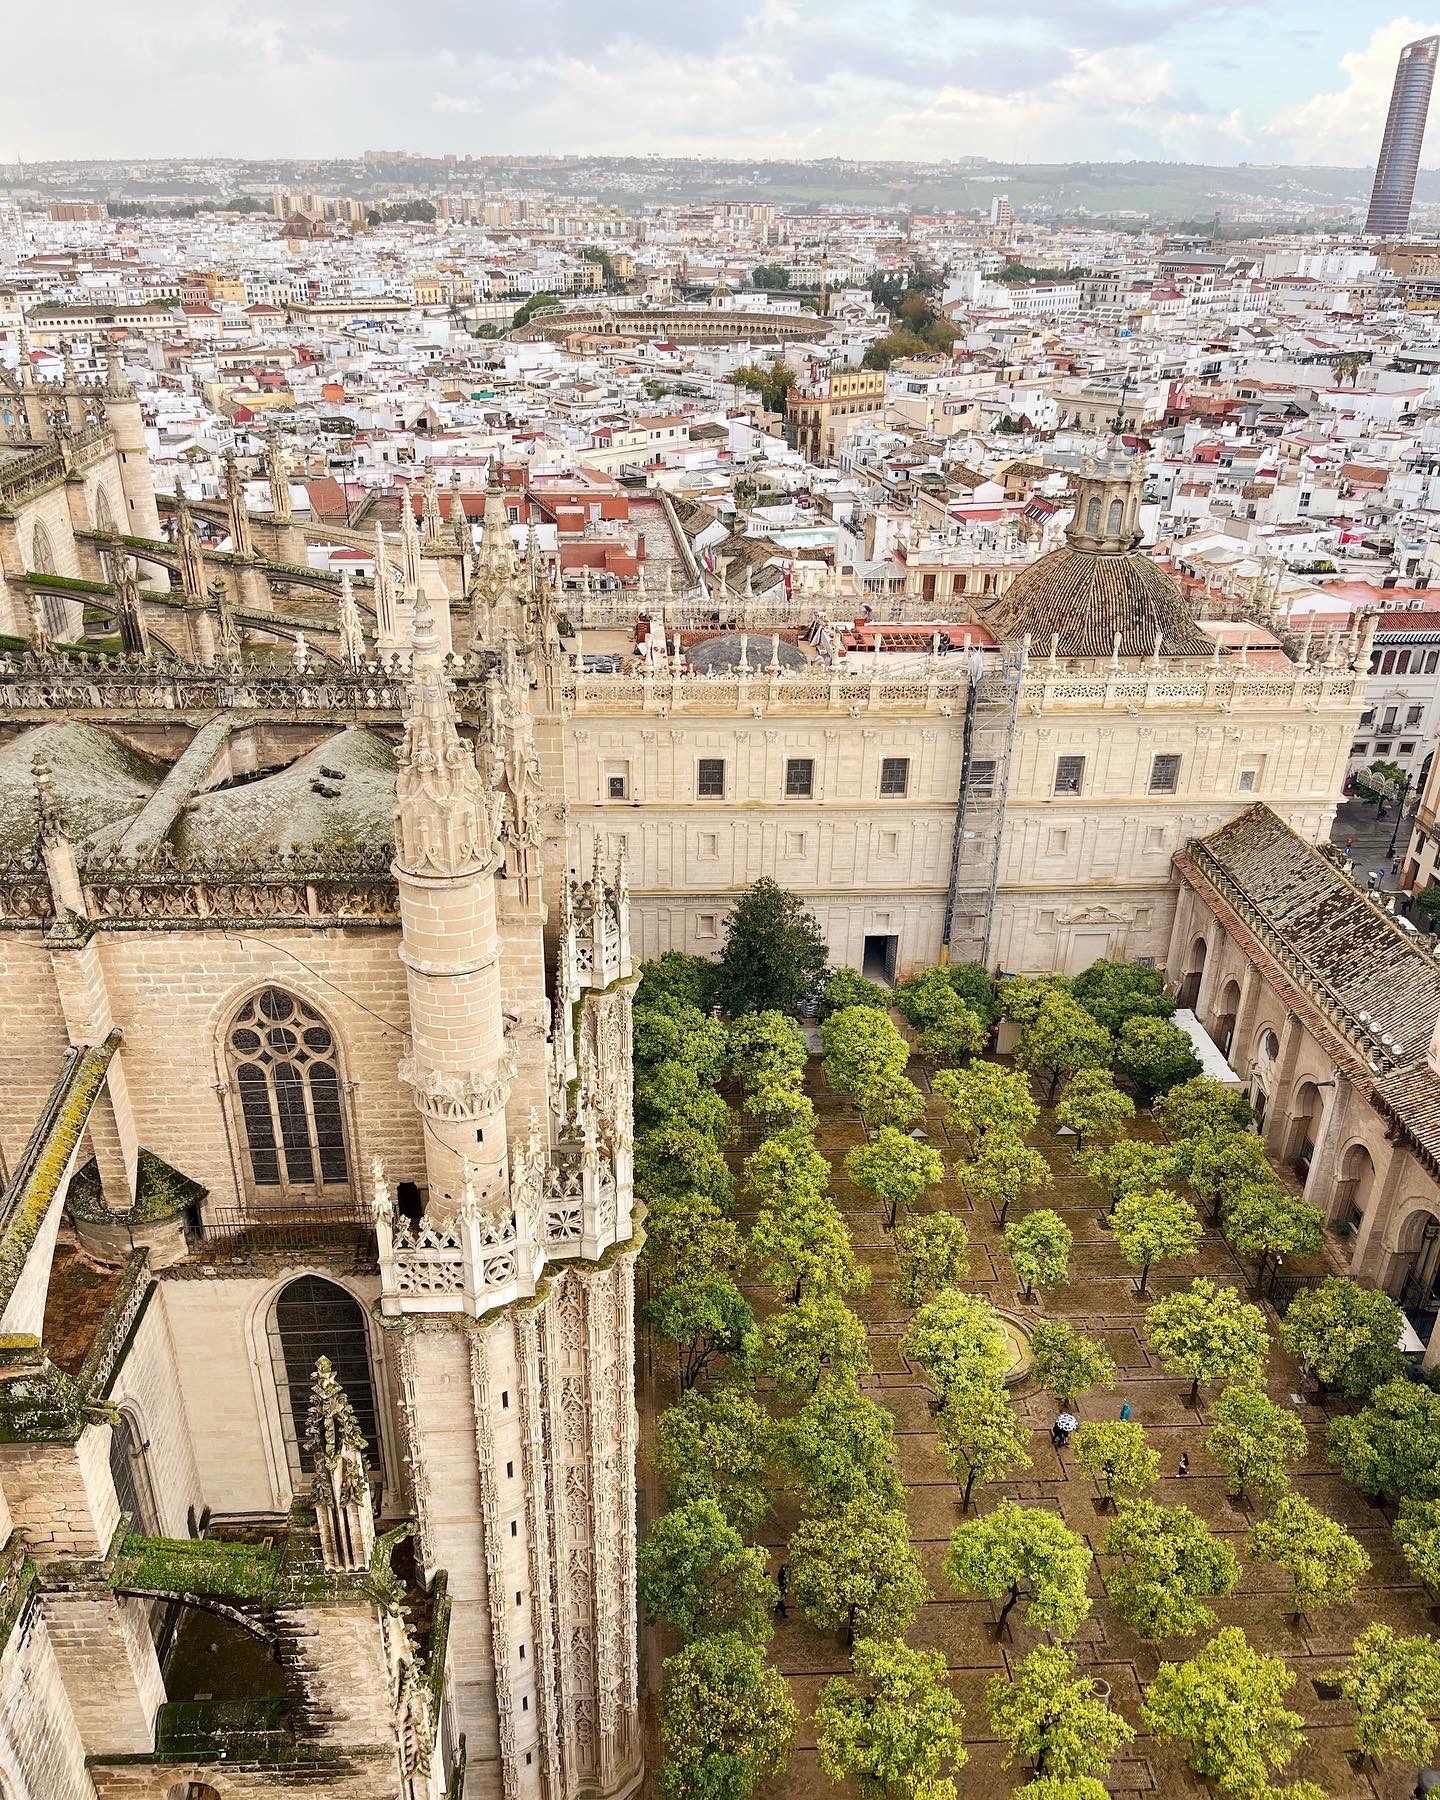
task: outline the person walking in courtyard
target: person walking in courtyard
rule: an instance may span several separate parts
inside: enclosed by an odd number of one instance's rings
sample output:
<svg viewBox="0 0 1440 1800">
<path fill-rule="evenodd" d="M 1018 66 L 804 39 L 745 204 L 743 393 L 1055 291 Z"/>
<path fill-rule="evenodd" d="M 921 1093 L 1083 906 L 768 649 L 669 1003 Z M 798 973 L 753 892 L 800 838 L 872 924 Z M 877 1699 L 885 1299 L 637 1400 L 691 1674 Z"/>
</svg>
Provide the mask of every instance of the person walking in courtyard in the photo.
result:
<svg viewBox="0 0 1440 1800">
<path fill-rule="evenodd" d="M 788 1618 L 786 1599 L 789 1583 L 788 1563 L 782 1563 L 778 1569 L 776 1578 L 777 1596 L 775 1611 L 782 1618 Z"/>
<path fill-rule="evenodd" d="M 1120 1421 L 1124 1422 L 1129 1421 L 1131 1414 L 1131 1407 L 1130 1403 L 1127 1399 L 1122 1405 L 1119 1415 Z"/>
<path fill-rule="evenodd" d="M 1188 1453 L 1181 1453 L 1176 1473 L 1178 1478 L 1184 1478 L 1188 1477 L 1189 1471 L 1189 1464 Z"/>
</svg>

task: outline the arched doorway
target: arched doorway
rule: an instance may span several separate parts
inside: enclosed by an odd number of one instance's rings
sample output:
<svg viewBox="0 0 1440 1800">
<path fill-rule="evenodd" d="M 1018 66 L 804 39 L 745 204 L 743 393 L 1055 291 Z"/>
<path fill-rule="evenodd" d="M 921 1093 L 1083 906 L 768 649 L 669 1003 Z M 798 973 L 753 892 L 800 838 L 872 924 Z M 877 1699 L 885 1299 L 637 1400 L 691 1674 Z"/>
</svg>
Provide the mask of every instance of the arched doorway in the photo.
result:
<svg viewBox="0 0 1440 1800">
<path fill-rule="evenodd" d="M 1292 1166 L 1303 1179 L 1308 1179 L 1323 1106 L 1320 1090 L 1313 1081 L 1303 1081 L 1297 1085 L 1292 1101 L 1286 1131 L 1283 1159 Z"/>
<path fill-rule="evenodd" d="M 376 1468 L 380 1466 L 377 1414 L 366 1323 L 360 1303 L 338 1284 L 313 1274 L 293 1279 L 277 1296 L 272 1317 L 272 1357 L 281 1406 L 281 1419 L 293 1478 L 313 1472 L 313 1461 L 305 1445 L 311 1383 L 317 1360 L 327 1357 L 349 1399 L 367 1446 L 367 1463 Z"/>
<path fill-rule="evenodd" d="M 1334 1222 L 1346 1226 L 1353 1233 L 1360 1229 L 1371 1197 L 1375 1175 L 1375 1165 L 1365 1144 L 1355 1143 L 1347 1149 L 1341 1161 L 1332 1216 Z"/>
<path fill-rule="evenodd" d="M 1440 1305 L 1440 1219 L 1424 1207 L 1417 1207 L 1404 1220 L 1385 1288 L 1402 1307 L 1418 1335 L 1427 1342 Z"/>
<path fill-rule="evenodd" d="M 347 1148 L 338 1047 L 332 1030 L 311 1007 L 282 989 L 269 987 L 252 996 L 235 1017 L 226 1036 L 226 1058 L 237 1108 L 248 1185 L 257 1198 L 278 1202 L 298 1197 L 350 1198 L 350 1157 Z"/>
<path fill-rule="evenodd" d="M 1214 1017 L 1211 1033 L 1221 1051 L 1228 1059 L 1233 1045 L 1241 994 L 1240 983 L 1231 977 L 1224 985 Z"/>
<path fill-rule="evenodd" d="M 1209 946 L 1202 936 L 1192 942 L 1186 960 L 1186 971 L 1180 983 L 1177 998 L 1179 1008 L 1193 1011 L 1197 1005 Z"/>
<path fill-rule="evenodd" d="M 205 1782 L 186 1779 L 174 1784 L 168 1791 L 167 1800 L 223 1800 L 219 1790 Z"/>
</svg>

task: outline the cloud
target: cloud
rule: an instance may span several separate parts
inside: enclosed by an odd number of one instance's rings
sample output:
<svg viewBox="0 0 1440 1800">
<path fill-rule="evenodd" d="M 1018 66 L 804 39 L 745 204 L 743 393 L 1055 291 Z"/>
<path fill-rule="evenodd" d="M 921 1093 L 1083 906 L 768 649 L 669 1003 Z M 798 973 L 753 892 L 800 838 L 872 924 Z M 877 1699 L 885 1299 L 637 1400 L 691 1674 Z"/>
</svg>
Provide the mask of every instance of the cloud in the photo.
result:
<svg viewBox="0 0 1440 1800">
<path fill-rule="evenodd" d="M 1275 113 L 1259 130 L 1275 159 L 1311 163 L 1373 165 L 1378 154 L 1400 49 L 1409 42 L 1440 32 L 1440 25 L 1401 18 L 1374 30 L 1365 49 L 1347 52 L 1338 61 L 1346 82 L 1337 91 L 1320 93 Z"/>
</svg>

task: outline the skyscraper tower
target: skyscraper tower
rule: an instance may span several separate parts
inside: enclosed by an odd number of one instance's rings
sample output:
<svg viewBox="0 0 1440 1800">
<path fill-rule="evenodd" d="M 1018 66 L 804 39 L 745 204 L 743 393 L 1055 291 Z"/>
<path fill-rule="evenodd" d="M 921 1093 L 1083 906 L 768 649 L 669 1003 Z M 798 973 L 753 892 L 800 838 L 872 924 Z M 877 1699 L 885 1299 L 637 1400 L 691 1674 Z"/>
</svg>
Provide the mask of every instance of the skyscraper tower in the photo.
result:
<svg viewBox="0 0 1440 1800">
<path fill-rule="evenodd" d="M 1371 235 L 1402 235 L 1407 231 L 1440 44 L 1440 37 L 1429 37 L 1407 44 L 1400 53 L 1365 229 Z"/>
</svg>

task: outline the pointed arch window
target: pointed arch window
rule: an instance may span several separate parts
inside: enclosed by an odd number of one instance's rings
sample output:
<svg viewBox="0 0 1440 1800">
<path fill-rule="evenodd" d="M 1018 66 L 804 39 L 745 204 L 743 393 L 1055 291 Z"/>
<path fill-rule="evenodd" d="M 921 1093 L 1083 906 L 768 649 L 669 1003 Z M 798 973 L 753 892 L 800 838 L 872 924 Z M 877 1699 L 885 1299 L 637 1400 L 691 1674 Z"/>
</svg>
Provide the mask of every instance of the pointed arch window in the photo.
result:
<svg viewBox="0 0 1440 1800">
<path fill-rule="evenodd" d="M 251 1188 L 262 1197 L 324 1196 L 333 1200 L 350 1194 L 350 1160 L 346 1138 L 338 1048 L 331 1028 L 307 1005 L 280 988 L 265 988 L 249 1000 L 228 1028 L 226 1048 Z"/>
<path fill-rule="evenodd" d="M 56 574 L 54 552 L 48 532 L 43 522 L 36 521 L 33 532 L 30 569 L 35 573 L 48 574 Z"/>
<path fill-rule="evenodd" d="M 1091 534 L 1098 533 L 1100 523 L 1101 503 L 1098 497 L 1091 497 L 1088 502 L 1086 512 L 1086 531 Z"/>
<path fill-rule="evenodd" d="M 96 489 L 95 520 L 95 528 L 97 532 L 114 535 L 116 531 L 114 516 L 105 488 L 101 486 Z"/>
<path fill-rule="evenodd" d="M 1112 536 L 1120 534 L 1123 521 L 1123 502 L 1119 499 L 1115 499 L 1110 504 L 1108 513 L 1107 534 Z"/>
<path fill-rule="evenodd" d="M 292 1469 L 306 1475 L 313 1471 L 313 1459 L 305 1443 L 311 1385 L 316 1363 L 322 1355 L 328 1359 L 351 1404 L 359 1428 L 366 1441 L 365 1461 L 371 1469 L 381 1465 L 375 1392 L 365 1318 L 359 1302 L 340 1285 L 316 1275 L 304 1275 L 290 1282 L 277 1297 L 272 1322 L 272 1354 L 282 1407 L 282 1423 Z"/>
</svg>

